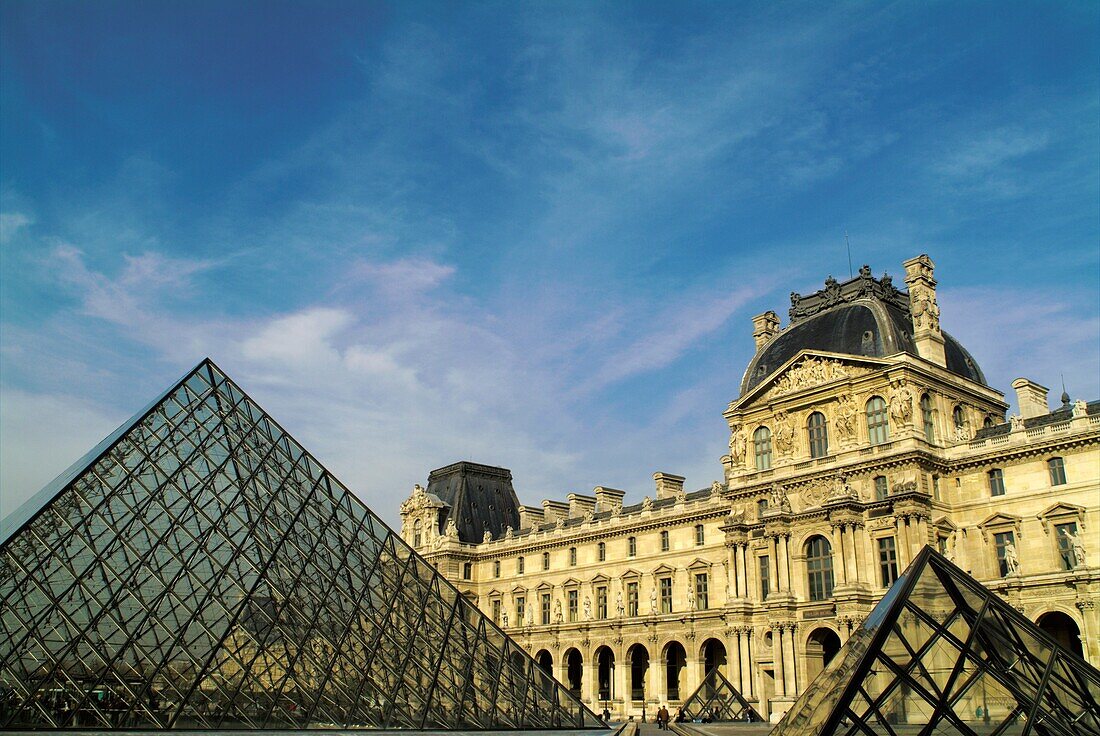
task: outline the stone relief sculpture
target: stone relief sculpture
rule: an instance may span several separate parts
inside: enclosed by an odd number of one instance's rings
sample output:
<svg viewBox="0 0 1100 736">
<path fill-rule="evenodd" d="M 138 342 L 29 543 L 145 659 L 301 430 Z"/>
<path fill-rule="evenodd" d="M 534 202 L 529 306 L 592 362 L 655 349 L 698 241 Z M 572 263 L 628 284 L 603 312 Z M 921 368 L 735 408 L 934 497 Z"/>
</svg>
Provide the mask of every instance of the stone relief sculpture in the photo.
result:
<svg viewBox="0 0 1100 736">
<path fill-rule="evenodd" d="M 1019 431 L 1024 429 L 1024 424 L 1022 416 L 1018 415 L 1011 415 L 1009 418 L 1011 429 L 1010 431 L 1014 432 Z"/>
<path fill-rule="evenodd" d="M 1072 409 L 1072 418 L 1079 418 L 1087 416 L 1087 403 L 1083 400 L 1077 400 L 1073 402 Z"/>
<path fill-rule="evenodd" d="M 1086 562 L 1084 543 L 1079 534 L 1080 533 L 1071 532 L 1067 529 L 1063 528 L 1060 533 L 1066 538 L 1074 568 L 1085 566 Z"/>
<path fill-rule="evenodd" d="M 775 509 L 787 512 L 791 512 L 791 505 L 787 494 L 782 485 L 776 483 L 771 486 L 770 492 L 771 496 L 771 506 Z"/>
<path fill-rule="evenodd" d="M 913 394 L 907 386 L 904 380 L 899 380 L 894 385 L 889 397 L 888 405 L 891 420 L 898 426 L 907 426 L 911 424 L 913 409 Z"/>
<path fill-rule="evenodd" d="M 696 601 L 695 592 L 690 584 L 687 591 L 687 602 L 689 611 L 696 611 Z"/>
<path fill-rule="evenodd" d="M 785 411 L 779 411 L 775 416 L 775 427 L 773 431 L 773 440 L 777 449 L 781 455 L 788 456 L 793 449 L 795 433 L 795 429 L 793 425 L 793 421 Z"/>
<path fill-rule="evenodd" d="M 837 432 L 841 439 L 846 440 L 850 440 L 854 437 L 856 426 L 856 417 L 858 413 L 858 409 L 851 395 L 845 394 L 839 397 L 836 412 L 835 424 Z"/>
<path fill-rule="evenodd" d="M 650 598 L 651 608 L 651 613 L 656 615 L 658 611 L 657 604 L 657 592 L 655 588 L 651 592 Z"/>
<path fill-rule="evenodd" d="M 746 438 L 743 429 L 741 425 L 735 425 L 731 431 L 731 438 L 729 443 L 730 455 L 732 461 L 735 466 L 740 466 L 743 462 L 746 455 Z"/>
<path fill-rule="evenodd" d="M 647 496 L 643 500 L 642 505 L 643 511 L 651 511 L 653 506 L 653 501 Z"/>
<path fill-rule="evenodd" d="M 1014 575 L 1018 574 L 1020 565 L 1017 551 L 1013 542 L 1010 541 L 1005 543 L 1004 552 L 1004 559 L 1006 566 L 1008 575 Z"/>
<path fill-rule="evenodd" d="M 590 597 L 586 596 L 584 601 L 583 608 L 583 615 L 585 621 L 589 621 L 593 620 L 592 613 L 592 606 Z"/>
<path fill-rule="evenodd" d="M 488 543 L 492 541 L 492 533 L 488 530 L 483 533 L 483 543 Z"/>
<path fill-rule="evenodd" d="M 554 621 L 559 624 L 563 622 L 562 608 L 560 600 L 556 600 L 554 608 Z"/>
<path fill-rule="evenodd" d="M 458 539 L 459 535 L 456 522 L 453 518 L 448 518 L 445 529 L 445 536 L 450 539 Z"/>
<path fill-rule="evenodd" d="M 623 600 L 623 595 L 621 591 L 618 591 L 616 597 L 616 609 L 617 613 L 620 618 L 625 616 L 625 608 Z"/>
<path fill-rule="evenodd" d="M 509 624 L 509 620 L 507 610 L 501 612 L 501 624 L 502 628 L 508 628 Z"/>
</svg>

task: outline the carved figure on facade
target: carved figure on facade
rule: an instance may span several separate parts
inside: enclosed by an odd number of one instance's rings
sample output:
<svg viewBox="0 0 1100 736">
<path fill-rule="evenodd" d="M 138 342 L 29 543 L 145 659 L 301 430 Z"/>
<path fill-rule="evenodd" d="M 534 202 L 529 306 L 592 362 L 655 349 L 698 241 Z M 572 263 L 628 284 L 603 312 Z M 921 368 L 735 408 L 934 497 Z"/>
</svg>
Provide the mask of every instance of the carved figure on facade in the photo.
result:
<svg viewBox="0 0 1100 736">
<path fill-rule="evenodd" d="M 642 506 L 643 511 L 651 511 L 653 507 L 653 502 L 648 495 L 643 499 Z"/>
<path fill-rule="evenodd" d="M 651 610 L 652 615 L 656 615 L 658 611 L 657 602 L 658 601 L 656 587 L 651 592 L 650 598 Z"/>
<path fill-rule="evenodd" d="M 507 610 L 501 612 L 501 624 L 502 628 L 508 628 L 509 624 L 509 620 Z"/>
<path fill-rule="evenodd" d="M 894 383 L 889 398 L 889 410 L 891 419 L 897 426 L 906 427 L 911 424 L 913 411 L 913 393 L 906 385 L 905 380 L 899 380 Z"/>
<path fill-rule="evenodd" d="M 1079 533 L 1073 532 L 1066 528 L 1062 528 L 1061 533 L 1065 538 L 1069 549 L 1074 568 L 1085 566 L 1086 562 L 1084 543 Z"/>
<path fill-rule="evenodd" d="M 623 595 L 621 591 L 618 591 L 616 597 L 616 607 L 617 615 L 621 618 L 625 616 L 625 608 L 623 599 Z"/>
<path fill-rule="evenodd" d="M 720 497 L 722 490 L 722 485 L 718 480 L 713 480 L 711 487 L 711 497 L 716 498 Z"/>
<path fill-rule="evenodd" d="M 590 597 L 586 596 L 584 600 L 583 608 L 583 612 L 584 620 L 589 621 L 593 620 L 592 613 L 592 605 Z"/>
<path fill-rule="evenodd" d="M 771 507 L 780 511 L 791 512 L 791 505 L 786 491 L 781 484 L 773 483 L 770 489 L 771 501 Z"/>
<path fill-rule="evenodd" d="M 556 600 L 554 607 L 554 621 L 559 624 L 563 622 L 562 606 L 560 600 Z"/>
<path fill-rule="evenodd" d="M 819 385 L 851 375 L 851 370 L 839 361 L 825 358 L 809 357 L 788 370 L 776 380 L 773 390 L 773 395 L 779 395 Z"/>
<path fill-rule="evenodd" d="M 696 599 L 695 594 L 693 588 L 689 584 L 687 592 L 687 603 L 689 611 L 696 611 Z"/>
<path fill-rule="evenodd" d="M 1087 405 L 1085 401 L 1080 399 L 1073 402 L 1072 407 L 1071 414 L 1073 418 L 1079 418 L 1087 416 Z"/>
<path fill-rule="evenodd" d="M 940 327 L 939 319 L 940 311 L 934 293 L 921 287 L 917 294 L 913 295 L 910 299 L 914 330 L 924 330 L 939 331 Z"/>
<path fill-rule="evenodd" d="M 737 506 L 730 508 L 728 516 L 728 523 L 737 524 L 742 523 L 745 518 L 745 512 L 744 508 Z"/>
<path fill-rule="evenodd" d="M 731 438 L 729 444 L 730 454 L 731 460 L 734 466 L 740 466 L 743 462 L 746 455 L 746 438 L 742 427 L 739 423 L 731 429 Z"/>
<path fill-rule="evenodd" d="M 676 491 L 675 498 L 675 503 L 678 505 L 683 505 L 686 501 L 686 493 L 682 487 Z"/>
<path fill-rule="evenodd" d="M 505 525 L 504 538 L 507 539 L 512 539 L 514 535 L 514 531 L 511 526 Z"/>
<path fill-rule="evenodd" d="M 789 456 L 793 449 L 795 433 L 795 429 L 793 421 L 785 411 L 778 411 L 775 416 L 775 426 L 773 432 L 773 439 L 776 447 L 779 453 L 784 456 Z"/>
<path fill-rule="evenodd" d="M 1011 427 L 1010 431 L 1015 432 L 1020 431 L 1024 429 L 1024 424 L 1022 416 L 1018 415 L 1012 415 L 1009 417 L 1010 427 Z"/>
<path fill-rule="evenodd" d="M 533 616 L 533 607 L 528 607 L 526 613 L 526 626 L 532 626 L 534 621 Z"/>
<path fill-rule="evenodd" d="M 851 395 L 845 394 L 838 398 L 835 423 L 836 429 L 839 436 L 842 440 L 850 440 L 854 437 L 856 428 L 856 418 L 858 413 L 858 409 Z"/>
<path fill-rule="evenodd" d="M 1020 564 L 1017 550 L 1013 542 L 1007 541 L 1004 547 L 1004 559 L 1008 575 L 1014 575 L 1019 574 L 1019 570 Z"/>
<path fill-rule="evenodd" d="M 565 528 L 566 522 L 565 517 L 558 517 L 555 521 L 554 527 L 559 530 Z"/>
<path fill-rule="evenodd" d="M 458 539 L 459 534 L 456 522 L 455 522 L 454 518 L 448 518 L 445 528 L 445 536 L 449 539 Z"/>
<path fill-rule="evenodd" d="M 483 543 L 488 543 L 492 541 L 492 535 L 491 531 L 486 530 L 483 535 Z"/>
<path fill-rule="evenodd" d="M 838 474 L 834 479 L 831 485 L 831 489 L 828 498 L 830 500 L 839 500 L 852 498 L 856 497 L 856 494 L 848 482 L 845 474 Z"/>
</svg>

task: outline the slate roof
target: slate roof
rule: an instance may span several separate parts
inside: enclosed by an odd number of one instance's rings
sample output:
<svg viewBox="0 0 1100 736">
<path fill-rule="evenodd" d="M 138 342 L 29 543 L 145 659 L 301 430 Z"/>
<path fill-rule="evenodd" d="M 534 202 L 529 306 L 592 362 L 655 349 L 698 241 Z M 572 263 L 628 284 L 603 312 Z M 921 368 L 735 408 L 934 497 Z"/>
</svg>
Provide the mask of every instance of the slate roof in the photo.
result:
<svg viewBox="0 0 1100 736">
<path fill-rule="evenodd" d="M 1063 406 L 1049 413 L 1023 420 L 1025 429 L 1029 429 L 1067 421 L 1072 418 L 1072 406 Z M 1011 426 L 1010 421 L 989 427 L 983 427 L 975 433 L 974 440 L 986 439 L 992 437 L 1005 435 L 1011 433 Z M 1087 404 L 1087 415 L 1092 416 L 1100 415 L 1100 399 Z"/>
<path fill-rule="evenodd" d="M 430 471 L 426 492 L 437 497 L 450 507 L 449 514 L 441 514 L 440 523 L 442 532 L 449 517 L 455 520 L 460 541 L 470 543 L 482 543 L 485 531 L 489 531 L 495 540 L 503 536 L 506 525 L 518 530 L 520 524 L 519 501 L 512 484 L 512 476 L 509 469 L 463 461 Z"/>
</svg>

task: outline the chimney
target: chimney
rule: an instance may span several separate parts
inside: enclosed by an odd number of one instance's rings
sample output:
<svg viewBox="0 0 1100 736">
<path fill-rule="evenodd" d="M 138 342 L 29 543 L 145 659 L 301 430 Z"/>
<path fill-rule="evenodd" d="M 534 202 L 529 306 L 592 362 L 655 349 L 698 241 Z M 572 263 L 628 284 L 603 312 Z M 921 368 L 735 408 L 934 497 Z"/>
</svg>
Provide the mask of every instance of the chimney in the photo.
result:
<svg viewBox="0 0 1100 736">
<path fill-rule="evenodd" d="M 776 312 L 770 310 L 754 317 L 753 318 L 753 333 L 756 349 L 758 350 L 779 331 L 780 320 Z"/>
<path fill-rule="evenodd" d="M 596 512 L 602 512 L 607 511 L 611 512 L 622 509 L 625 491 L 598 486 L 594 489 L 594 493 L 596 500 Z"/>
<path fill-rule="evenodd" d="M 940 366 L 946 366 L 944 342 L 939 322 L 939 310 L 936 298 L 936 281 L 933 277 L 934 264 L 928 255 L 923 254 L 902 263 L 906 271 L 905 282 L 908 287 L 913 330 L 913 339 L 918 352 L 921 357 Z"/>
<path fill-rule="evenodd" d="M 544 510 L 538 507 L 521 505 L 519 508 L 520 524 L 520 529 L 531 529 L 541 524 L 544 520 Z"/>
<path fill-rule="evenodd" d="M 1048 389 L 1026 378 L 1018 378 L 1012 382 L 1011 386 L 1016 392 L 1019 409 L 1022 417 L 1026 419 L 1049 414 L 1048 399 Z"/>
<path fill-rule="evenodd" d="M 658 472 L 653 475 L 656 485 L 656 496 L 657 500 L 674 497 L 683 490 L 685 479 L 684 477 L 661 472 Z"/>
<path fill-rule="evenodd" d="M 556 522 L 560 519 L 568 519 L 570 515 L 569 512 L 570 508 L 568 502 L 555 501 L 547 499 L 542 501 L 544 522 Z"/>
<path fill-rule="evenodd" d="M 582 517 L 587 513 L 595 511 L 596 498 L 589 496 L 570 492 L 567 496 L 569 507 L 569 518 L 578 518 Z"/>
</svg>

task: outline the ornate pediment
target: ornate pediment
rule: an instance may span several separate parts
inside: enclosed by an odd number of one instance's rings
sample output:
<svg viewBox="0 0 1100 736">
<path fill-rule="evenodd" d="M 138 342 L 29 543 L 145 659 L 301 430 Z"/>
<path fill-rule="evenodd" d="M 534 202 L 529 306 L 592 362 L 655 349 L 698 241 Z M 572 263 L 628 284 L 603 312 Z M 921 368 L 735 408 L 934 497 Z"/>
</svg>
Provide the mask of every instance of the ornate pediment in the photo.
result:
<svg viewBox="0 0 1100 736">
<path fill-rule="evenodd" d="M 869 372 L 869 368 L 826 357 L 807 355 L 786 369 L 777 374 L 765 395 L 769 399 L 843 379 L 863 375 Z"/>
<path fill-rule="evenodd" d="M 653 570 L 653 574 L 674 573 L 676 569 L 666 564 L 662 564 Z"/>
<path fill-rule="evenodd" d="M 712 566 L 711 562 L 704 560 L 700 558 L 696 558 L 694 561 L 687 566 L 687 569 L 692 570 L 708 569 Z"/>
</svg>

